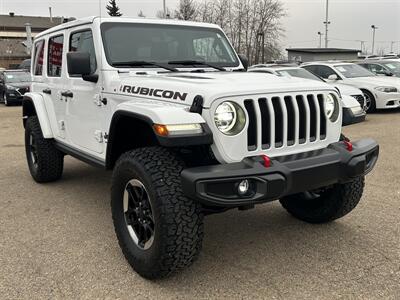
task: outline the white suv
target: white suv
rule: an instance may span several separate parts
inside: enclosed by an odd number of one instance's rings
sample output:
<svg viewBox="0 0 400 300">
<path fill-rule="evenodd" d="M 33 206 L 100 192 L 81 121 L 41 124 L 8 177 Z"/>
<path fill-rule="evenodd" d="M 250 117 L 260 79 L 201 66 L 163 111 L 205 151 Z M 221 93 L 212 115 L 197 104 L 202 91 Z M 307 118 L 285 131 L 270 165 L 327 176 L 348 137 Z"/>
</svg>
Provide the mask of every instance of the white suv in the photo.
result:
<svg viewBox="0 0 400 300">
<path fill-rule="evenodd" d="M 113 170 L 111 186 L 111 210 L 116 233 L 125 258 L 140 275 L 150 279 L 160 278 L 191 264 L 200 253 L 203 236 L 203 219 L 206 214 L 221 212 L 234 208 L 247 209 L 257 204 L 279 199 L 286 210 L 297 218 L 313 223 L 329 222 L 348 214 L 360 201 L 364 186 L 364 176 L 372 170 L 378 157 L 379 147 L 375 141 L 368 139 L 352 142 L 341 136 L 342 111 L 338 93 L 334 88 L 320 82 L 272 76 L 267 81 L 264 74 L 246 73 L 246 59 L 236 54 L 222 30 L 216 25 L 176 21 L 94 17 L 59 25 L 35 36 L 32 58 L 33 90 L 23 100 L 23 119 L 28 167 L 33 179 L 42 184 L 62 178 L 64 155 L 70 155 L 101 168 Z"/>
<path fill-rule="evenodd" d="M 354 87 L 337 83 L 329 83 L 340 91 L 343 109 L 343 126 L 358 123 L 364 121 L 366 116 L 365 110 L 366 108 L 366 102 L 364 97 L 362 91 Z M 264 66 L 254 66 L 249 68 L 249 72 L 267 73 L 274 74 L 278 76 L 285 76 L 294 77 L 312 80 L 323 81 L 323 79 L 306 70 L 306 69 L 295 66 L 275 64 L 274 65 Z"/>
<path fill-rule="evenodd" d="M 337 82 L 357 87 L 363 91 L 367 102 L 367 112 L 372 112 L 378 109 L 387 109 L 400 107 L 400 79 L 392 77 L 384 77 L 378 76 L 356 64 L 336 61 L 331 61 L 327 62 L 320 62 L 306 63 L 300 66 L 330 82 Z"/>
</svg>

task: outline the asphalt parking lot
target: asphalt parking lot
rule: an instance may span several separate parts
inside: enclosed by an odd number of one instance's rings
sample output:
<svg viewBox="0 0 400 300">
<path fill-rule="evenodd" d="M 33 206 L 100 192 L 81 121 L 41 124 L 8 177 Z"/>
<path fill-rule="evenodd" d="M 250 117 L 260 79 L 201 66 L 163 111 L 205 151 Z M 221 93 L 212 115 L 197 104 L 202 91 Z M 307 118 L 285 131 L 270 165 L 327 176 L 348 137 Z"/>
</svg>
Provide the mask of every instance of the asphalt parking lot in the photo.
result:
<svg viewBox="0 0 400 300">
<path fill-rule="evenodd" d="M 243 212 L 231 211 L 224 214 L 210 216 L 206 219 L 203 252 L 198 261 L 190 268 L 166 280 L 151 282 L 144 280 L 131 270 L 119 249 L 113 229 L 109 204 L 110 173 L 94 168 L 69 157 L 66 158 L 63 179 L 55 183 L 40 185 L 33 182 L 26 167 L 20 107 L 6 107 L 0 105 L 0 299 L 75 298 L 122 298 L 126 299 L 169 298 L 215 298 L 314 299 L 354 298 L 361 299 L 400 299 L 400 146 L 400 110 L 369 115 L 367 121 L 344 129 L 345 134 L 352 138 L 373 137 L 381 144 L 381 153 L 377 168 L 368 177 L 364 196 L 359 206 L 349 215 L 331 224 L 319 225 L 306 224 L 291 217 L 276 202 L 259 206 L 255 209 Z"/>
</svg>

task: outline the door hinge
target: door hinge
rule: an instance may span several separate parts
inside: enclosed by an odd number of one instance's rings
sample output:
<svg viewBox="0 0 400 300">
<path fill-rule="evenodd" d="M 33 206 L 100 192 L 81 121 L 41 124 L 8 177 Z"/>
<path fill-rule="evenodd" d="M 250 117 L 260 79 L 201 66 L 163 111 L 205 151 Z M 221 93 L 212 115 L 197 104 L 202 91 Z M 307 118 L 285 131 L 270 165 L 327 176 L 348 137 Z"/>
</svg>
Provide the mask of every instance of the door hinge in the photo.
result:
<svg viewBox="0 0 400 300">
<path fill-rule="evenodd" d="M 95 135 L 95 139 L 96 139 L 98 143 L 103 143 L 104 139 L 103 136 L 103 132 L 99 130 L 96 130 L 94 134 Z"/>
<path fill-rule="evenodd" d="M 101 94 L 96 94 L 94 97 L 94 102 L 97 106 L 101 106 L 102 104 L 102 99 Z"/>
<path fill-rule="evenodd" d="M 64 131 L 65 129 L 65 122 L 62 120 L 60 120 L 59 123 L 59 130 Z"/>
</svg>

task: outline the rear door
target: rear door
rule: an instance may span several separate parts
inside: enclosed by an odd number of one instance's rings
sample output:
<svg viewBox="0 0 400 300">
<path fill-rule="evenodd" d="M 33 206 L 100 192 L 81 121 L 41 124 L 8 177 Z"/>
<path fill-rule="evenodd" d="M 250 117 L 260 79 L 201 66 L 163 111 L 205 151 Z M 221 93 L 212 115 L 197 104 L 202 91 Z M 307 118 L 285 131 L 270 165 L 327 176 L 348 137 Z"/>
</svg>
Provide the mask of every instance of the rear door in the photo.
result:
<svg viewBox="0 0 400 300">
<path fill-rule="evenodd" d="M 97 82 L 84 81 L 81 76 L 75 76 L 67 74 L 68 78 L 67 83 L 67 90 L 73 94 L 67 104 L 67 121 L 68 133 L 74 146 L 88 150 L 94 155 L 103 153 L 104 149 L 104 129 L 105 113 L 106 107 L 101 101 L 101 87 L 100 80 Z M 91 75 L 95 74 L 99 75 L 98 60 L 98 56 L 100 49 L 96 49 L 95 45 L 101 44 L 94 42 L 94 36 L 91 28 L 85 27 L 79 28 L 75 28 L 69 33 L 68 46 L 68 52 L 85 52 L 89 53 L 91 61 Z"/>
</svg>

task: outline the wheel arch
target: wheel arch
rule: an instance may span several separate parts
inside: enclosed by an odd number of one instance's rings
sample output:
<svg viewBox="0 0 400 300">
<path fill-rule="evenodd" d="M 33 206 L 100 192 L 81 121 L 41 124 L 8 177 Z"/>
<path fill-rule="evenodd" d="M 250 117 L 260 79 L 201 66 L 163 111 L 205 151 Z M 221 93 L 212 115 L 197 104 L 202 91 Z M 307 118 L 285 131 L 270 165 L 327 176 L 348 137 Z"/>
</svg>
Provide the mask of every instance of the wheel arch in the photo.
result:
<svg viewBox="0 0 400 300">
<path fill-rule="evenodd" d="M 120 155 L 127 151 L 142 147 L 155 146 L 159 146 L 160 144 L 152 127 L 153 121 L 147 117 L 133 112 L 125 111 L 116 111 L 113 116 L 110 124 L 110 128 L 108 134 L 108 138 L 106 154 L 106 169 L 112 169 Z"/>
<path fill-rule="evenodd" d="M 175 147 L 184 147 L 206 145 L 211 145 L 213 142 L 213 137 L 211 132 L 206 123 L 202 124 L 204 132 L 201 134 L 194 136 L 171 136 L 167 137 L 157 135 L 154 130 L 153 125 L 157 123 L 149 117 L 145 115 L 134 112 L 123 110 L 119 110 L 114 113 L 111 121 L 107 139 L 106 162 L 106 169 L 112 169 L 121 154 L 134 149 L 144 147 L 159 146 L 172 148 Z"/>
<path fill-rule="evenodd" d="M 25 129 L 27 119 L 32 116 L 37 116 L 39 121 L 44 138 L 53 138 L 54 136 L 51 127 L 51 125 L 44 102 L 44 100 L 42 96 L 38 94 L 29 93 L 24 96 L 22 106 L 23 125 Z"/>
</svg>

